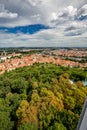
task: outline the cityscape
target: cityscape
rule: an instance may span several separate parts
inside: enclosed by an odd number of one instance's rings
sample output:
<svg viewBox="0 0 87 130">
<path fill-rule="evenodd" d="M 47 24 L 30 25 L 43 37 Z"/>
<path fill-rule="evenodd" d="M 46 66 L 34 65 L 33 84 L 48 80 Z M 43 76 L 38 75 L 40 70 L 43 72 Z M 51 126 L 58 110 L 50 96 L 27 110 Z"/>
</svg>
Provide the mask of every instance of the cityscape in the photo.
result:
<svg viewBox="0 0 87 130">
<path fill-rule="evenodd" d="M 87 130 L 87 67 L 87 0 L 23 0 L 0 0 L 0 130 Z"/>
<path fill-rule="evenodd" d="M 50 49 L 38 49 L 34 50 L 33 48 L 33 50 L 29 49 L 22 49 L 21 51 L 21 47 L 19 50 L 18 48 L 18 52 L 14 52 L 9 54 L 9 50 L 8 52 L 2 50 L 0 58 L 0 72 L 1 74 L 5 72 L 6 71 L 10 71 L 20 67 L 33 65 L 35 63 L 51 63 L 63 66 L 73 67 L 77 67 L 86 68 L 87 66 L 87 49 L 81 49 L 83 48 L 79 49 L 75 48 L 64 49 L 60 49 L 56 50 L 58 49 L 53 50 L 49 48 Z M 30 54 L 28 53 L 33 52 L 33 54 Z M 26 54 L 22 54 L 24 53 L 26 52 Z"/>
</svg>

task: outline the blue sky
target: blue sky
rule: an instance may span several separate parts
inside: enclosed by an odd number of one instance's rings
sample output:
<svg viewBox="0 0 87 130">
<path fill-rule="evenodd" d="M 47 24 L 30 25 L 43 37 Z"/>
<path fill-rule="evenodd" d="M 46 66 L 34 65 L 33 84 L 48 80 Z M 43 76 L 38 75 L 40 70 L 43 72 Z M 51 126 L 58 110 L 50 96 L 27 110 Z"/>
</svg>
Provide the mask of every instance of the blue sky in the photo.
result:
<svg viewBox="0 0 87 130">
<path fill-rule="evenodd" d="M 73 0 L 60 0 L 15 0 L 17 1 L 11 0 L 0 0 L 0 47 L 15 47 L 19 46 L 34 47 L 87 47 L 87 0 L 77 0 L 79 1 Z"/>
</svg>

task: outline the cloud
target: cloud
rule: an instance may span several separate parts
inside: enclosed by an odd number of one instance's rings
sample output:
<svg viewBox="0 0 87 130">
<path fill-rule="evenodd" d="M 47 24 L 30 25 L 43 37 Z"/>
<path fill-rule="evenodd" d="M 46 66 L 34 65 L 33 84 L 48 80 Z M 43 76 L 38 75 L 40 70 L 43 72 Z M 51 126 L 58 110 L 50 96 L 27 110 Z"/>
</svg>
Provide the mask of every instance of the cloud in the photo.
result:
<svg viewBox="0 0 87 130">
<path fill-rule="evenodd" d="M 64 10 L 59 13 L 59 17 L 74 17 L 75 16 L 77 12 L 77 8 L 74 8 L 74 7 L 70 5 L 70 6 L 67 7 L 63 9 Z"/>
<path fill-rule="evenodd" d="M 28 2 L 33 6 L 36 6 L 42 3 L 42 1 L 40 0 L 25 0 Z"/>
<path fill-rule="evenodd" d="M 65 28 L 65 32 L 66 32 L 70 33 L 68 32 L 73 31 L 75 32 L 76 31 L 84 33 L 87 31 L 87 23 L 80 21 L 82 22 L 76 21 L 72 21 L 74 22 L 70 22 L 72 23 L 70 24 Z"/>
<path fill-rule="evenodd" d="M 29 46 L 55 46 L 70 46 L 77 45 L 79 46 L 86 45 L 87 41 L 86 39 L 87 35 L 87 0 L 78 0 L 80 1 L 72 0 L 74 1 L 67 0 L 65 3 L 65 0 L 19 0 L 13 1 L 15 0 L 0 0 L 0 26 L 2 29 L 0 32 L 0 42 L 1 40 L 0 46 L 10 46 L 10 44 L 14 46 L 20 46 L 24 45 Z M 34 32 L 32 36 L 30 34 L 27 27 L 33 25 L 37 25 L 40 24 L 47 27 L 50 27 L 50 29 L 48 29 L 44 28 L 43 32 L 42 29 L 37 31 L 34 30 Z M 16 29 L 16 31 L 14 34 L 11 30 Z M 11 28 L 9 32 L 8 29 L 8 28 Z M 24 27 L 24 31 L 23 28 L 20 27 Z M 80 41 L 81 39 L 81 43 Z"/>
<path fill-rule="evenodd" d="M 74 20 L 77 13 L 77 8 L 74 8 L 74 7 L 70 5 L 71 6 L 69 6 L 59 9 L 58 14 L 54 14 L 55 18 L 54 17 L 51 21 L 51 24 L 52 22 L 54 26 L 57 25 L 63 24 L 69 21 L 73 21 Z"/>
<path fill-rule="evenodd" d="M 9 18 L 7 19 L 12 18 L 10 19 L 15 18 L 19 17 L 18 16 L 18 14 L 17 13 L 13 13 L 5 9 L 4 4 L 0 4 L 0 18 Z"/>
<path fill-rule="evenodd" d="M 18 14 L 17 16 L 17 13 L 5 12 L 0 12 L 0 18 L 12 18 L 10 19 L 15 18 L 17 18 Z"/>
<path fill-rule="evenodd" d="M 51 29 L 49 30 L 43 30 L 32 35 L 25 34 L 21 33 L 17 34 L 8 34 L 4 32 L 2 33 L 0 33 L 0 41 L 1 39 L 0 47 L 8 47 L 10 44 L 10 48 L 12 46 L 18 47 L 18 46 L 22 47 L 20 46 L 35 47 L 45 47 L 43 46 L 48 47 L 76 47 L 80 46 L 78 47 L 83 47 L 87 45 L 87 33 L 84 34 L 80 36 L 80 35 L 72 37 L 69 36 L 67 37 L 63 35 L 62 30 L 58 31 L 57 29 Z"/>
<path fill-rule="evenodd" d="M 0 0 L 1 5 L 4 5 L 1 8 L 2 11 L 4 6 L 5 9 L 3 9 L 8 11 L 6 12 L 4 12 L 4 17 L 6 17 L 5 22 L 3 18 L 0 21 L 0 25 L 3 26 L 14 26 L 25 25 L 34 24 L 38 24 L 38 23 L 47 25 L 54 26 L 61 24 L 63 24 L 69 20 L 74 20 L 76 15 L 79 8 L 81 8 L 82 4 L 86 3 L 85 0 L 79 0 L 79 2 L 76 2 L 76 0 L 73 0 L 72 2 L 69 0 L 66 1 L 66 2 L 63 0 L 59 1 L 59 0 L 27 0 L 16 0 L 16 2 L 12 0 Z M 7 18 L 14 18 L 14 20 L 10 20 Z M 2 17 L 2 14 L 1 15 Z"/>
<path fill-rule="evenodd" d="M 87 4 L 84 5 L 79 8 L 75 8 L 72 6 L 71 5 L 60 9 L 58 12 L 58 14 L 57 14 L 55 19 L 51 21 L 53 26 L 56 28 L 60 29 L 61 27 L 62 29 L 64 32 L 61 33 L 65 34 L 63 35 L 68 37 L 72 36 L 71 37 L 73 36 L 74 37 L 83 35 L 86 31 L 87 33 Z"/>
<path fill-rule="evenodd" d="M 77 13 L 77 17 L 79 20 L 83 20 L 87 19 L 87 4 L 84 5 L 79 9 Z"/>
</svg>

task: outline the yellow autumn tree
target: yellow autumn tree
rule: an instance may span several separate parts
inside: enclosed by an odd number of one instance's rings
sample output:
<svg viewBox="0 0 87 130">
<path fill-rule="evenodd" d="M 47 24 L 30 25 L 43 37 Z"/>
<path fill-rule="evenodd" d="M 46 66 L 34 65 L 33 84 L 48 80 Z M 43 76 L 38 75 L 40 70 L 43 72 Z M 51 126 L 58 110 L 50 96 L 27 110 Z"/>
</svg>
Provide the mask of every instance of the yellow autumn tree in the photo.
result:
<svg viewBox="0 0 87 130">
<path fill-rule="evenodd" d="M 33 122 L 34 123 L 38 123 L 38 119 L 37 114 L 38 116 L 38 110 L 36 106 L 34 106 L 26 100 L 22 100 L 18 109 L 16 112 L 17 118 L 18 116 L 18 121 L 19 125 L 23 123 L 28 123 L 29 121 L 29 123 Z"/>
<path fill-rule="evenodd" d="M 46 88 L 42 88 L 41 92 L 42 100 L 49 103 L 49 105 L 53 106 L 51 107 L 56 107 L 59 111 L 63 110 L 64 107 L 63 102 L 63 101 L 56 96 L 54 94 L 51 90 L 47 90 Z"/>
</svg>

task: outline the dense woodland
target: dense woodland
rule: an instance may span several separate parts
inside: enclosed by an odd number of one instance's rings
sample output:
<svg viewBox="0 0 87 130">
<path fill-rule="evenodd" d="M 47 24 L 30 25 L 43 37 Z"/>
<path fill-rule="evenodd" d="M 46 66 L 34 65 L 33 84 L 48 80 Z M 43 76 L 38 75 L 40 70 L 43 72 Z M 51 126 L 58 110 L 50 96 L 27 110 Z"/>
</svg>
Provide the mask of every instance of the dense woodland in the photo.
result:
<svg viewBox="0 0 87 130">
<path fill-rule="evenodd" d="M 80 116 L 85 99 L 87 95 L 87 87 L 83 85 L 81 81 L 84 80 L 87 74 L 87 69 L 83 70 L 79 68 L 72 68 L 59 66 L 51 64 L 38 64 L 40 63 L 27 67 L 19 68 L 10 72 L 6 72 L 2 75 L 0 77 L 0 130 L 75 130 Z"/>
</svg>

